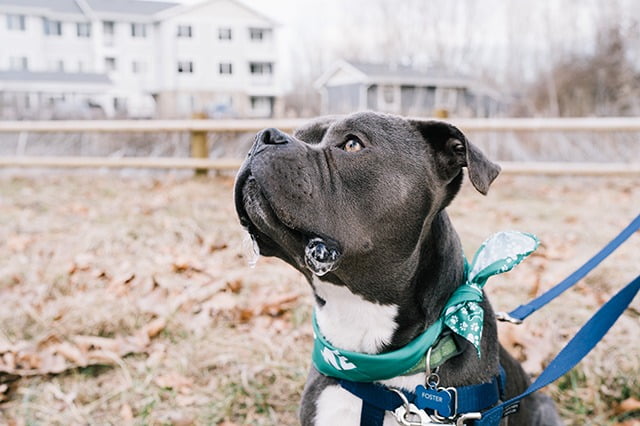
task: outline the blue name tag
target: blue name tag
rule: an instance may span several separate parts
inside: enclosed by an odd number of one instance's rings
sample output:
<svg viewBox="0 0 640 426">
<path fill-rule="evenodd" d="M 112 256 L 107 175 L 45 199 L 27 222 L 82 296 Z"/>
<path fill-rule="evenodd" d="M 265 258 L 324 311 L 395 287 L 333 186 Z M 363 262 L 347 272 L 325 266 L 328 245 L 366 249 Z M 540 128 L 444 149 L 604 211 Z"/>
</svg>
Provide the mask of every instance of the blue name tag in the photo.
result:
<svg viewBox="0 0 640 426">
<path fill-rule="evenodd" d="M 429 409 L 437 411 L 440 416 L 447 417 L 452 415 L 451 400 L 451 396 L 449 392 L 442 388 L 438 389 L 427 388 L 420 384 L 415 390 L 416 397 L 414 404 L 420 409 Z"/>
</svg>

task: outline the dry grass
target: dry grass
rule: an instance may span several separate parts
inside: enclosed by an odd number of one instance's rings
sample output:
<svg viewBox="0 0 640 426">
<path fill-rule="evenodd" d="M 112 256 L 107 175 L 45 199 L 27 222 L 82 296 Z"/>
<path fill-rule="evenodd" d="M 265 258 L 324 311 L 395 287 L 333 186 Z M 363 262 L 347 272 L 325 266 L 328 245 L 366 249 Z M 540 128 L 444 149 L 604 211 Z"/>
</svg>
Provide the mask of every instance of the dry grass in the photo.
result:
<svg viewBox="0 0 640 426">
<path fill-rule="evenodd" d="M 295 411 L 309 363 L 311 344 L 310 314 L 311 296 L 300 275 L 279 261 L 262 258 L 255 269 L 248 268 L 248 252 L 242 248 L 244 235 L 236 221 L 231 201 L 231 178 L 179 179 L 168 175 L 161 178 L 128 178 L 92 175 L 56 176 L 0 177 L 0 355 L 10 353 L 20 344 L 29 346 L 37 353 L 55 342 L 77 343 L 77 336 L 102 336 L 110 341 L 137 336 L 151 324 L 161 324 L 128 356 L 116 356 L 113 362 L 77 367 L 66 357 L 68 369 L 58 374 L 46 374 L 46 364 L 30 358 L 21 362 L 37 374 L 17 380 L 0 372 L 0 424 L 228 424 L 279 425 L 297 424 Z M 544 243 L 539 255 L 528 260 L 505 278 L 496 278 L 487 285 L 496 309 L 510 309 L 556 283 L 594 253 L 639 212 L 640 186 L 637 180 L 520 178 L 501 178 L 486 199 L 466 187 L 450 210 L 469 255 L 488 234 L 505 228 L 536 232 Z M 617 404 L 627 398 L 640 398 L 638 346 L 640 309 L 637 300 L 597 349 L 570 374 L 549 388 L 570 425 L 637 424 L 638 418 Z M 504 341 L 535 375 L 596 307 L 639 272 L 640 235 L 636 236 L 576 288 L 516 329 L 503 328 Z"/>
</svg>

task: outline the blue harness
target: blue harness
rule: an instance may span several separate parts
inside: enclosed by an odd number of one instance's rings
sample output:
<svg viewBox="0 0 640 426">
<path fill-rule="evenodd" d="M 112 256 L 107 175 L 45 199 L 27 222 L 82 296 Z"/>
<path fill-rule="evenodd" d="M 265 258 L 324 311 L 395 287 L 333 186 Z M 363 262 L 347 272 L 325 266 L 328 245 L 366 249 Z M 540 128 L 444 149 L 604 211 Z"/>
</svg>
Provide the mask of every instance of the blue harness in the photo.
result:
<svg viewBox="0 0 640 426">
<path fill-rule="evenodd" d="M 440 405 L 439 409 L 429 408 L 424 408 L 425 397 L 422 393 L 421 387 L 416 388 L 416 392 L 392 390 L 380 384 L 356 382 L 340 379 L 339 383 L 343 388 L 363 400 L 363 407 L 361 411 L 361 425 L 382 425 L 386 411 L 394 412 L 408 403 L 424 411 L 434 418 L 437 414 L 444 418 L 453 417 L 460 413 L 480 412 L 498 403 L 503 397 L 506 384 L 506 372 L 500 367 L 500 374 L 487 383 L 454 388 L 442 389 L 440 393 L 449 396 L 431 406 Z M 434 394 L 430 393 L 428 398 L 433 403 Z"/>
<path fill-rule="evenodd" d="M 630 304 L 640 289 L 640 274 L 603 305 L 569 342 L 530 386 L 521 394 L 506 401 L 503 396 L 506 378 L 504 371 L 500 366 L 500 374 L 487 383 L 454 388 L 427 388 L 420 386 L 413 392 L 401 391 L 373 383 L 356 382 L 343 379 L 338 380 L 341 387 L 363 400 L 360 426 L 381 426 L 386 411 L 395 412 L 397 418 L 402 424 L 411 425 L 447 424 L 452 425 L 497 426 L 502 418 L 517 412 L 521 400 L 556 380 L 569 371 L 593 349 Z M 600 251 L 577 270 L 557 285 L 537 298 L 507 314 L 497 314 L 498 319 L 519 324 L 526 318 L 572 286 L 598 265 L 634 233 L 640 229 L 640 214 L 626 228 Z M 418 415 L 422 421 L 416 423 L 404 417 L 408 413 Z"/>
</svg>

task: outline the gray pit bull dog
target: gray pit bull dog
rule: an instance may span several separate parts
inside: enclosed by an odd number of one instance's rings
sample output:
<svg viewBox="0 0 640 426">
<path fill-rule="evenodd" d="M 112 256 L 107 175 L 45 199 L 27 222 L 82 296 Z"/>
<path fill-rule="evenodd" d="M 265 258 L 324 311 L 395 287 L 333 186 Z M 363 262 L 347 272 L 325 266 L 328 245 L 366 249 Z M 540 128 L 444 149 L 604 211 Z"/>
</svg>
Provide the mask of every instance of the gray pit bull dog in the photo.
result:
<svg viewBox="0 0 640 426">
<path fill-rule="evenodd" d="M 464 265 L 460 240 L 444 210 L 460 190 L 465 166 L 472 185 L 484 195 L 501 169 L 485 157 L 456 127 L 443 122 L 414 120 L 372 112 L 364 112 L 342 117 L 322 117 L 301 128 L 292 136 L 275 129 L 266 129 L 259 133 L 237 177 L 235 188 L 236 209 L 241 222 L 257 243 L 261 254 L 280 258 L 301 272 L 307 279 L 315 296 L 317 325 L 323 336 L 334 346 L 344 350 L 370 354 L 384 353 L 403 347 L 437 319 L 450 295 L 464 282 Z M 500 364 L 506 372 L 505 399 L 521 393 L 529 384 L 528 377 L 519 364 L 499 345 L 495 317 L 489 302 L 485 299 L 481 303 L 485 313 L 480 358 L 471 344 L 458 340 L 459 353 L 441 365 L 438 372 L 441 385 L 455 387 L 490 382 L 498 373 Z M 339 385 L 335 379 L 322 375 L 312 366 L 302 397 L 300 417 L 302 425 L 360 425 L 362 401 Z M 551 399 L 542 394 L 534 394 L 523 401 L 517 413 L 503 419 L 501 424 L 520 425 L 562 425 Z M 425 372 L 383 380 L 383 385 L 412 391 L 426 380 Z M 384 415 L 384 425 L 398 424 L 391 412 Z"/>
</svg>

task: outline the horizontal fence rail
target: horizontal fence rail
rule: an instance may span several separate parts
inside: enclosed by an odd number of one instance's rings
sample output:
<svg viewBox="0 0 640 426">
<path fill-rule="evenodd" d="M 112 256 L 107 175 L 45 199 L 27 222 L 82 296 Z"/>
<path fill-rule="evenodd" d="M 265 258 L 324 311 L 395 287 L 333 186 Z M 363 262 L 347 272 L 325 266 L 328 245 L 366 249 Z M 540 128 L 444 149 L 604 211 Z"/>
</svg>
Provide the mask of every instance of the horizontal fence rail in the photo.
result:
<svg viewBox="0 0 640 426">
<path fill-rule="evenodd" d="M 243 160 L 231 159 L 221 159 L 137 157 L 114 158 L 104 157 L 77 157 L 47 156 L 45 157 L 0 157 L 0 167 L 83 168 L 137 168 L 160 169 L 202 169 L 220 171 L 236 171 L 240 166 Z M 558 176 L 567 175 L 598 176 L 640 176 L 640 163 L 636 164 L 618 163 L 611 164 L 603 163 L 564 163 L 542 162 L 500 162 L 502 169 L 501 173 L 513 175 L 554 175 Z"/>
<path fill-rule="evenodd" d="M 0 156 L 0 167 L 75 168 L 142 168 L 165 169 L 192 169 L 203 175 L 207 170 L 224 171 L 236 170 L 241 165 L 241 160 L 229 158 L 216 159 L 208 158 L 206 133 L 256 132 L 264 128 L 273 127 L 289 132 L 307 123 L 311 119 L 227 120 L 210 120 L 194 119 L 189 120 L 111 120 L 89 121 L 0 121 L 0 133 L 16 133 L 21 136 L 33 133 L 126 133 L 185 132 L 190 134 L 192 158 L 160 157 L 92 157 L 38 156 Z M 447 120 L 468 132 L 640 132 L 640 118 L 542 118 L 456 119 Z M 505 174 L 588 175 L 609 175 L 632 176 L 640 175 L 640 162 L 624 163 L 577 163 L 555 162 L 501 162 Z"/>
<path fill-rule="evenodd" d="M 39 133 L 46 132 L 194 132 L 256 132 L 264 128 L 273 127 L 288 131 L 293 130 L 309 122 L 312 119 L 264 119 L 218 120 L 189 119 L 191 120 L 88 120 L 66 121 L 0 121 L 0 132 L 35 132 Z M 507 118 L 485 119 L 450 119 L 446 120 L 466 131 L 485 131 L 500 132 L 523 131 L 574 131 L 597 132 L 640 132 L 640 117 L 612 117 L 610 118 Z"/>
</svg>

